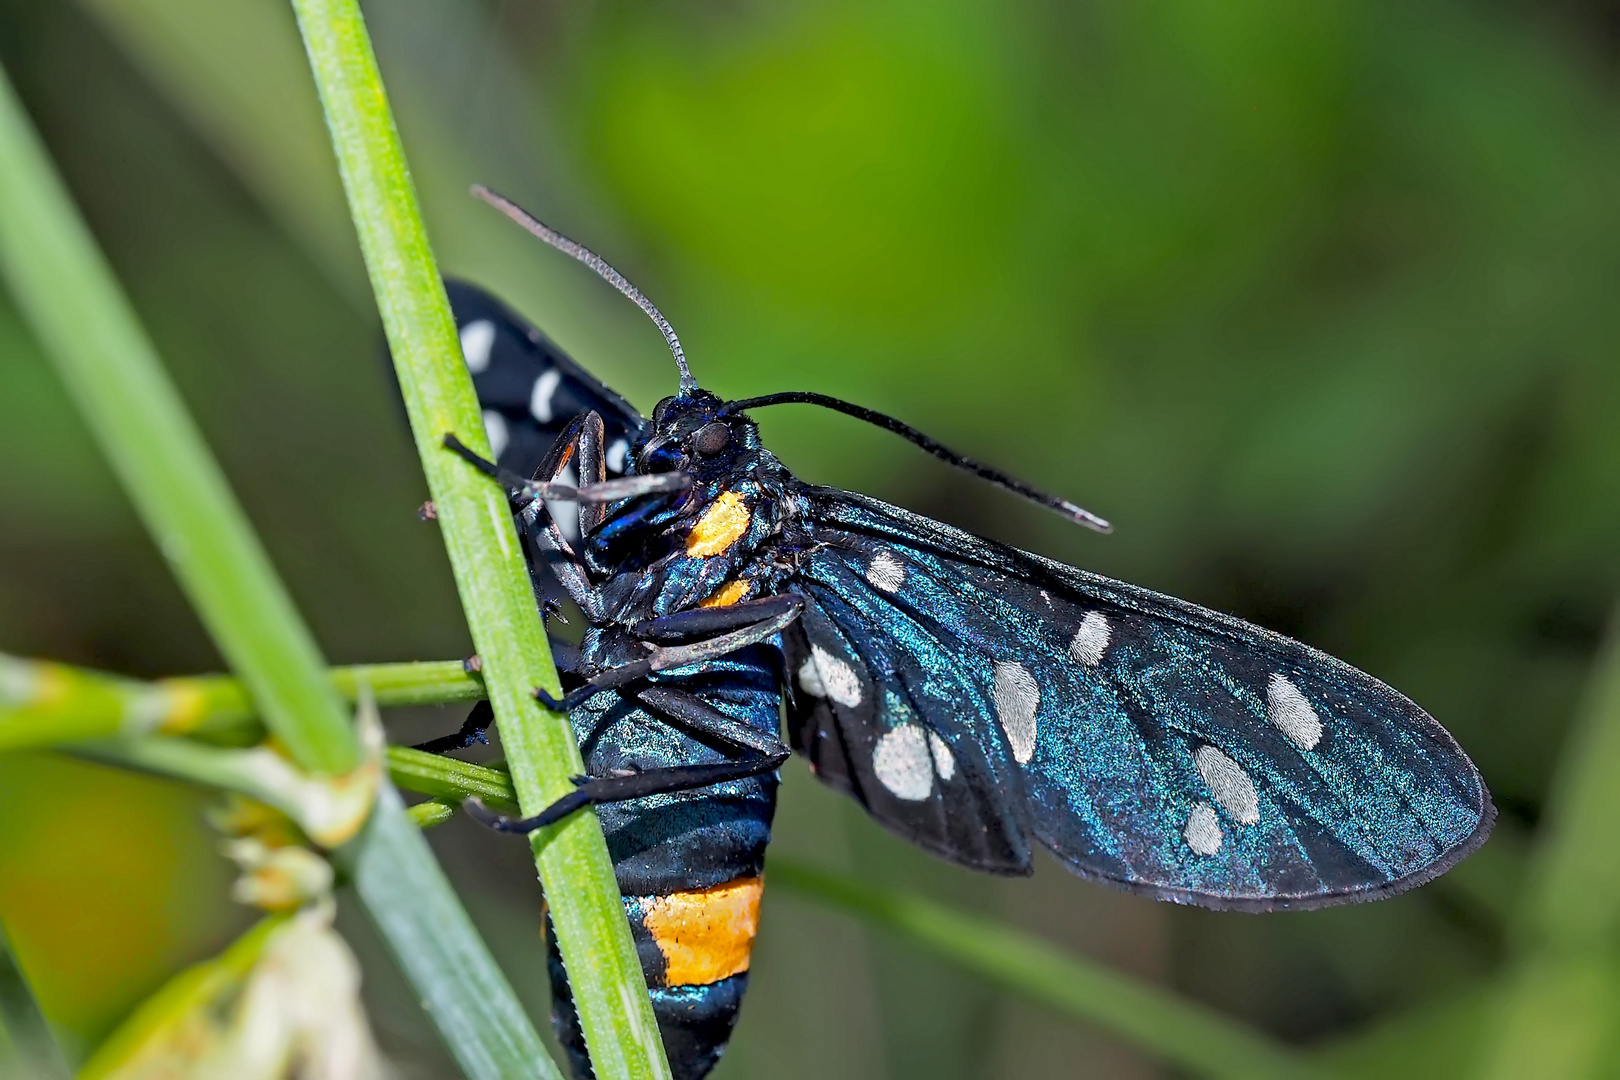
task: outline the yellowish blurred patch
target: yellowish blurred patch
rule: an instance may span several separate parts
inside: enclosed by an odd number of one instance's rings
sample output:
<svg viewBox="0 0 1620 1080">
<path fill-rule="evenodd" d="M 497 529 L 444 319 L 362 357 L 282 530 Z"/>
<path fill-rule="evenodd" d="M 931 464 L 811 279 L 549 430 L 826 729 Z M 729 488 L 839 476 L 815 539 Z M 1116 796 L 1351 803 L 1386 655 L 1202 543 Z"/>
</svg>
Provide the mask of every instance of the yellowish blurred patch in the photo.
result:
<svg viewBox="0 0 1620 1080">
<path fill-rule="evenodd" d="M 47 754 L 0 754 L 0 918 L 47 1017 L 82 1047 L 91 1046 L 178 967 L 214 951 L 245 922 L 249 914 L 229 903 L 232 869 L 216 852 L 218 840 L 205 826 L 202 814 L 208 795 L 178 784 Z"/>
<path fill-rule="evenodd" d="M 358 997 L 360 971 L 352 952 L 332 928 L 333 907 L 329 898 L 291 916 L 266 918 L 217 958 L 194 966 L 166 984 L 103 1047 L 81 1072 L 81 1080 L 209 1080 L 218 1076 L 242 1080 L 380 1080 L 390 1074 L 375 1044 Z"/>
</svg>

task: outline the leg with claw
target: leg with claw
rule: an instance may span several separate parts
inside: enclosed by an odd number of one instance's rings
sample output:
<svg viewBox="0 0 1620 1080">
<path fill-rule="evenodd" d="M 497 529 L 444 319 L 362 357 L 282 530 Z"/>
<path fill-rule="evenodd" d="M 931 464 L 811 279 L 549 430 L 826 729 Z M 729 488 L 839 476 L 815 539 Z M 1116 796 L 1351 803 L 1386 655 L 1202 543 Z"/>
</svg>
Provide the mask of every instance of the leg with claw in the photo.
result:
<svg viewBox="0 0 1620 1080">
<path fill-rule="evenodd" d="M 486 699 L 476 703 L 458 732 L 413 745 L 413 749 L 440 754 L 488 743 L 487 731 L 495 719 L 491 705 Z M 578 681 L 573 677 L 578 665 L 578 648 L 567 642 L 552 638 L 551 649 L 554 662 L 566 681 Z M 463 668 L 471 675 L 482 670 L 482 660 L 475 654 L 463 660 Z"/>
<path fill-rule="evenodd" d="M 646 494 L 686 490 L 690 485 L 690 479 L 686 474 L 677 472 L 658 474 L 628 476 L 609 481 L 604 479 L 577 487 L 546 480 L 528 479 L 483 458 L 464 445 L 454 434 L 446 434 L 444 446 L 510 490 L 531 499 L 548 499 L 598 505 Z"/>
<path fill-rule="evenodd" d="M 787 597 L 792 603 L 774 606 L 768 615 L 759 619 L 759 611 L 754 611 L 755 620 L 739 629 L 697 642 L 679 645 L 653 647 L 645 657 L 588 676 L 584 684 L 557 700 L 540 688 L 535 690 L 535 697 L 552 711 L 567 712 L 582 704 L 598 691 L 626 685 L 653 672 L 673 669 L 725 656 L 747 646 L 766 642 L 796 620 L 802 610 L 802 600 L 796 597 Z"/>
<path fill-rule="evenodd" d="M 468 748 L 476 744 L 488 744 L 486 732 L 495 719 L 491 704 L 485 700 L 477 702 L 459 731 L 454 734 L 443 736 L 414 745 L 413 749 L 440 755 L 456 750 Z"/>
<path fill-rule="evenodd" d="M 668 687 L 655 685 L 642 690 L 636 694 L 637 699 L 652 709 L 665 722 L 690 734 L 741 753 L 751 752 L 768 757 L 789 753 L 789 748 L 777 738 L 730 717 L 693 694 Z"/>
<path fill-rule="evenodd" d="M 653 769 L 621 776 L 595 778 L 575 777 L 576 790 L 557 800 L 538 814 L 526 819 L 515 819 L 492 812 L 474 797 L 462 804 L 471 817 L 498 831 L 524 833 L 555 823 L 584 807 L 700 788 L 756 775 L 776 769 L 789 755 L 785 752 L 767 757 L 751 757 L 737 761 Z"/>
<path fill-rule="evenodd" d="M 795 617 L 803 608 L 803 598 L 792 595 L 777 595 L 744 601 L 726 606 L 693 609 L 636 623 L 629 629 L 637 638 L 659 642 L 688 640 L 695 637 L 720 633 L 744 627 L 791 612 Z"/>
</svg>

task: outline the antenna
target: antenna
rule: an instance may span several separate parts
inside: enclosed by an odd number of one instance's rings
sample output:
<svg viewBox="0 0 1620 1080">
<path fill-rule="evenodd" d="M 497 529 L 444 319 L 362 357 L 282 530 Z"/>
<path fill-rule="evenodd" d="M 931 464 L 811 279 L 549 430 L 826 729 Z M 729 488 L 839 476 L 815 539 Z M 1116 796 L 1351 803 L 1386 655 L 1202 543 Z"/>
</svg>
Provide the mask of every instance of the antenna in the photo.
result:
<svg viewBox="0 0 1620 1080">
<path fill-rule="evenodd" d="M 1061 513 L 1072 521 L 1101 533 L 1109 533 L 1113 529 L 1109 522 L 1071 502 L 1041 491 L 1026 483 L 950 450 L 929 436 L 893 417 L 830 396 L 812 392 L 785 392 L 726 403 L 719 412 L 722 416 L 771 405 L 795 403 L 815 405 L 854 417 L 897 434 L 938 458 L 1038 504 Z"/>
<path fill-rule="evenodd" d="M 497 209 L 539 239 L 586 265 L 644 311 L 662 332 L 680 371 L 680 388 L 683 393 L 697 388 L 697 383 L 691 374 L 681 345 L 670 323 L 646 296 L 606 261 L 582 245 L 551 228 L 513 202 L 481 185 L 474 185 L 471 190 L 472 195 Z"/>
</svg>

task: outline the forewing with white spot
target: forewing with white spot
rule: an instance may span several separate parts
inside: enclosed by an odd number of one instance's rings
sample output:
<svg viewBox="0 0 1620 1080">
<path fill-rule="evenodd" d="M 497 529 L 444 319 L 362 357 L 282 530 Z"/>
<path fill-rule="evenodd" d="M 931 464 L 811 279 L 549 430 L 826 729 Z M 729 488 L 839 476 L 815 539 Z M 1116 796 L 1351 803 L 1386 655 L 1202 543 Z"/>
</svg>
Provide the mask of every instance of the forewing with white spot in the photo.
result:
<svg viewBox="0 0 1620 1080">
<path fill-rule="evenodd" d="M 864 496 L 808 487 L 812 543 L 786 587 L 807 599 L 806 615 L 784 638 L 791 664 L 813 663 L 789 706 L 789 732 L 824 780 L 853 794 L 880 820 L 929 849 L 966 864 L 1017 872 L 1028 868 L 1028 843 L 1037 840 L 1086 876 L 1174 900 L 1228 908 L 1308 907 L 1385 895 L 1434 877 L 1484 840 L 1494 811 L 1476 769 L 1446 732 L 1417 706 L 1376 680 L 1311 648 L 1235 619 L 983 540 Z M 859 703 L 846 705 L 827 692 L 825 668 L 813 662 L 816 649 L 838 658 L 860 685 Z M 935 762 L 926 792 L 921 783 L 925 748 Z M 913 726 L 947 749 L 912 736 Z"/>
<path fill-rule="evenodd" d="M 644 426 L 644 420 L 624 399 L 600 383 L 525 320 L 479 288 L 451 280 L 445 284 L 457 323 L 462 349 L 482 407 L 485 426 L 499 464 L 530 477 L 563 427 L 579 413 L 594 409 L 604 421 L 607 472 L 622 476 L 626 465 L 626 450 Z"/>
</svg>

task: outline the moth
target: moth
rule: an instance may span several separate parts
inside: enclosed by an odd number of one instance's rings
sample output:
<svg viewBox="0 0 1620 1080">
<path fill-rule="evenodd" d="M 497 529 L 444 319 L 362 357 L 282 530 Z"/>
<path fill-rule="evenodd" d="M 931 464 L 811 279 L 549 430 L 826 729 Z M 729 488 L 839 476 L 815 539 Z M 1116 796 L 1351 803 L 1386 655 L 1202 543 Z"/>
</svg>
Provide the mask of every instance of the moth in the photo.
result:
<svg viewBox="0 0 1620 1080">
<path fill-rule="evenodd" d="M 545 242 L 584 262 L 642 308 L 662 330 L 680 371 L 679 388 L 645 417 L 486 292 L 451 282 L 448 289 L 496 462 L 481 459 L 450 434 L 445 444 L 507 488 L 541 601 L 566 593 L 587 622 L 579 649 L 557 648 L 566 694 L 545 704 L 567 711 L 587 765 L 575 791 L 533 818 L 516 820 L 468 807 L 492 827 L 525 833 L 591 804 L 598 809 L 674 1077 L 696 1080 L 713 1068 L 730 1037 L 748 977 L 780 765 L 796 750 L 821 781 L 855 799 L 881 824 L 937 856 L 983 871 L 1029 875 L 1037 844 L 1085 878 L 1162 900 L 1244 911 L 1311 908 L 1389 896 L 1433 879 L 1485 842 L 1495 814 L 1480 772 L 1446 731 L 1417 705 L 1369 675 L 1301 643 L 1223 614 L 1002 545 L 860 494 L 802 483 L 762 444 L 752 411 L 787 403 L 816 404 L 889 429 L 941 459 L 1097 530 L 1109 529 L 1096 515 L 955 453 L 898 420 L 815 392 L 790 392 L 730 402 L 697 386 L 672 327 L 643 294 L 601 259 L 491 191 L 474 192 Z M 581 1078 L 591 1072 L 555 939 L 549 951 L 556 1027 Z M 459 733 L 423 745 L 440 753 L 478 741 L 493 717 L 484 704 Z M 554 511 L 560 501 L 578 503 L 578 523 Z"/>
</svg>

